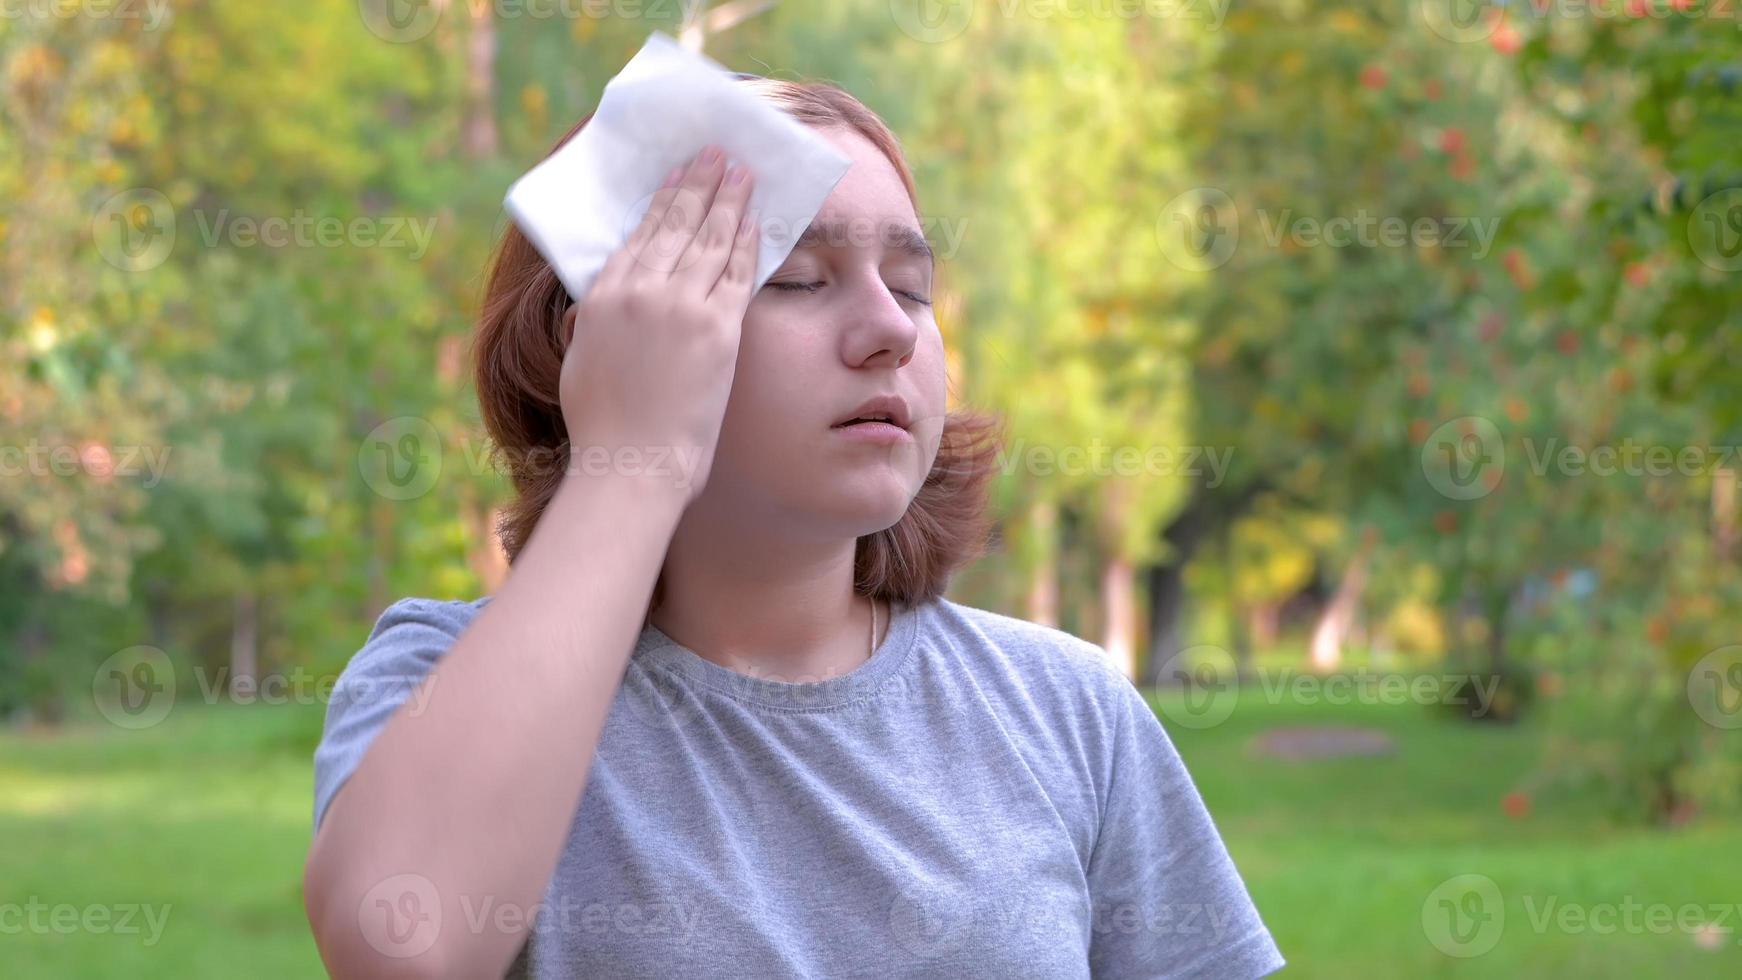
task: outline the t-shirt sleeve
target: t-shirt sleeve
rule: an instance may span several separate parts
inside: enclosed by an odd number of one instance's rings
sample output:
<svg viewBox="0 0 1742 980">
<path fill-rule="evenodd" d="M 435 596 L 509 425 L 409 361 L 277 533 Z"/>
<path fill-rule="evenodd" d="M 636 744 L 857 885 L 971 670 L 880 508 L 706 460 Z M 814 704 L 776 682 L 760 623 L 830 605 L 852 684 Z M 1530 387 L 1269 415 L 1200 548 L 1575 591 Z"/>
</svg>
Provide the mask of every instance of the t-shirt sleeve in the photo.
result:
<svg viewBox="0 0 1742 980">
<path fill-rule="evenodd" d="M 409 709 L 416 710 L 428 695 L 421 683 L 438 659 L 452 646 L 464 624 L 456 610 L 465 604 L 422 598 L 409 598 L 396 601 L 381 614 L 364 644 L 340 673 L 329 698 L 321 739 L 314 753 L 314 825 L 317 830 L 334 796 L 353 773 L 370 744 L 396 709 L 410 700 Z"/>
<path fill-rule="evenodd" d="M 1090 967 L 1095 978 L 1213 978 L 1233 980 L 1266 976 L 1285 965 L 1175 747 L 1138 689 L 1124 675 L 1111 672 L 1107 679 L 1112 718 L 1111 768 L 1099 828 L 1088 866 L 1091 913 Z"/>
</svg>

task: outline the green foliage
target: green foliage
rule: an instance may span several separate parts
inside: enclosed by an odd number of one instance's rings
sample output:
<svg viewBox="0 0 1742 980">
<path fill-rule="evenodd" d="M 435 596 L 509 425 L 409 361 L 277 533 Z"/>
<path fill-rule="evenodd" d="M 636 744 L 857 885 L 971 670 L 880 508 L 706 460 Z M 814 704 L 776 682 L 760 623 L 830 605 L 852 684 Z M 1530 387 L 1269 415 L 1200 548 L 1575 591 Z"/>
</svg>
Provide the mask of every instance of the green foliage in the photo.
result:
<svg viewBox="0 0 1742 980">
<path fill-rule="evenodd" d="M 978 602 L 1013 609 L 1044 573 L 1057 573 L 1065 626 L 1093 634 L 1111 571 L 1180 567 L 1201 609 L 1239 616 L 1326 583 L 1371 547 L 1366 631 L 1424 660 L 1507 676 L 1520 706 L 1558 677 L 1567 698 L 1542 697 L 1568 745 L 1549 767 L 1555 779 L 1604 778 L 1602 729 L 1633 731 L 1622 792 L 1644 813 L 1726 808 L 1731 738 L 1693 725 L 1688 699 L 1632 704 L 1616 675 L 1668 692 L 1709 652 L 1736 641 L 1737 555 L 1722 547 L 1725 471 L 1709 455 L 1692 467 L 1599 474 L 1564 453 L 1630 445 L 1668 450 L 1742 445 L 1742 253 L 1742 35 L 1691 12 L 1598 17 L 1515 9 L 1484 36 L 1458 43 L 1423 22 L 1421 5 L 1259 2 L 1210 17 L 1050 16 L 1045 5 L 987 8 L 952 39 L 918 41 L 888 4 L 780 5 L 709 43 L 710 55 L 736 68 L 838 81 L 891 121 L 915 169 L 921 219 L 943 257 L 936 293 L 957 402 L 1004 413 L 1012 437 L 995 491 L 1003 554 L 969 580 Z M 633 18 L 503 16 L 486 4 L 448 4 L 428 35 L 397 43 L 376 35 L 350 0 L 314 0 L 296 7 L 207 0 L 176 4 L 170 26 L 101 17 L 0 17 L 0 449 L 43 448 L 43 471 L 0 478 L 0 714 L 53 717 L 81 698 L 98 662 L 141 642 L 206 668 L 226 664 L 234 636 L 256 635 L 263 669 L 341 665 L 382 606 L 401 595 L 475 596 L 490 573 L 489 513 L 506 489 L 488 466 L 464 354 L 504 189 L 578 119 L 657 22 Z M 373 484 L 379 449 L 411 430 L 442 476 L 404 499 Z M 262 245 L 239 230 L 266 219 L 333 222 L 427 238 Z M 1179 463 L 1122 474 L 1058 468 L 1059 454 L 1101 449 Z M 1406 239 L 1331 241 L 1338 230 Z"/>
</svg>

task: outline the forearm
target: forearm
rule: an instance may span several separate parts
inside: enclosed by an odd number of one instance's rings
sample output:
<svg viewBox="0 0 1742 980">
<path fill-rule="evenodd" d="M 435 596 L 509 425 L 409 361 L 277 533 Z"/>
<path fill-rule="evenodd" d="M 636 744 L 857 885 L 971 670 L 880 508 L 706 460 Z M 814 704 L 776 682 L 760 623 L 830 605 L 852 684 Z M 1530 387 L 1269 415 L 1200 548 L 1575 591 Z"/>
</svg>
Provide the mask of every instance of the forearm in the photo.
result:
<svg viewBox="0 0 1742 980">
<path fill-rule="evenodd" d="M 424 689 L 406 700 L 423 708 L 394 712 L 329 807 L 310 854 L 305 883 L 309 912 L 323 956 L 335 976 L 401 970 L 414 975 L 497 976 L 525 938 L 526 922 L 546 887 L 575 814 L 596 748 L 684 502 L 682 491 L 628 478 L 574 476 L 559 490 L 521 551 L 507 580 L 423 681 Z M 440 901 L 442 927 L 435 947 L 421 957 L 386 958 L 361 930 L 359 906 L 376 884 L 407 872 L 428 879 Z M 480 918 L 483 909 L 514 909 L 520 924 L 510 932 L 497 928 L 495 916 Z"/>
</svg>

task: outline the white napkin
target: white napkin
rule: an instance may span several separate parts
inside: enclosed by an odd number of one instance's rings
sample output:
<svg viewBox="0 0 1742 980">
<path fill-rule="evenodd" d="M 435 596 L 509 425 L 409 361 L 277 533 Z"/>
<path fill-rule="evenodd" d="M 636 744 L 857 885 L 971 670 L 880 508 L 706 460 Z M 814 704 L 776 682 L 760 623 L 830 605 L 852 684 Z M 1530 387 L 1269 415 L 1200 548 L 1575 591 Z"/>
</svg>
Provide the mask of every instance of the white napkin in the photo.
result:
<svg viewBox="0 0 1742 980">
<path fill-rule="evenodd" d="M 753 294 L 777 271 L 852 161 L 806 125 L 750 93 L 744 83 L 707 57 L 684 49 L 667 35 L 655 30 L 635 57 L 606 85 L 594 116 L 574 138 L 510 186 L 504 207 L 557 273 L 573 300 L 584 296 L 609 256 L 620 248 L 639 224 L 663 178 L 672 168 L 688 162 L 708 144 L 719 146 L 730 160 L 749 167 L 756 181 L 749 204 L 762 228 Z"/>
</svg>

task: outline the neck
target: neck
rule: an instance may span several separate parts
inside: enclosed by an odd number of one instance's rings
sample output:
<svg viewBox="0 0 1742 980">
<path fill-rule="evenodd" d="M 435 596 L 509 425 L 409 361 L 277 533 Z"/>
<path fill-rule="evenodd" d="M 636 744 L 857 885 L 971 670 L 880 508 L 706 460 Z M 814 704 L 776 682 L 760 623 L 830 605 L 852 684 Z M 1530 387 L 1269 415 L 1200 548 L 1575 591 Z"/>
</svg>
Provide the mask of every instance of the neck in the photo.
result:
<svg viewBox="0 0 1742 980">
<path fill-rule="evenodd" d="M 665 557 L 662 603 L 653 610 L 648 620 L 676 642 L 719 665 L 767 679 L 798 683 L 843 675 L 868 660 L 872 649 L 872 601 L 853 590 L 853 561 L 857 539 L 803 540 L 753 533 L 744 520 L 706 521 L 706 512 L 693 507 L 681 518 Z M 887 627 L 890 609 L 880 603 L 877 613 L 878 643 Z"/>
</svg>

